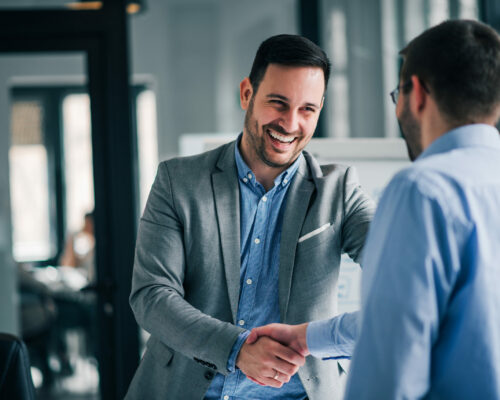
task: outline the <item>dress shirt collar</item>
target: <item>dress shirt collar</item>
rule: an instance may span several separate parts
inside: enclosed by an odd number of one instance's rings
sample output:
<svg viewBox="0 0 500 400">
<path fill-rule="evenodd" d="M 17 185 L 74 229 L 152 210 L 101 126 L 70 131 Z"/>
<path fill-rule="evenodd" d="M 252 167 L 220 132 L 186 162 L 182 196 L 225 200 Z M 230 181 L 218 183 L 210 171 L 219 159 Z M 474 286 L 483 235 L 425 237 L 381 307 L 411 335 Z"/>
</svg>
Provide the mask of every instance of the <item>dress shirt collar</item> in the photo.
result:
<svg viewBox="0 0 500 400">
<path fill-rule="evenodd" d="M 238 138 L 235 145 L 235 157 L 238 175 L 239 180 L 244 182 L 246 184 L 250 183 L 254 188 L 258 183 L 252 170 L 251 170 L 243 159 L 239 150 L 239 146 L 242 138 L 242 132 Z M 289 168 L 276 177 L 274 181 L 274 185 L 275 187 L 279 185 L 284 188 L 288 185 L 294 176 L 300 164 L 303 154 L 301 153 L 297 159 L 291 164 Z"/>
<path fill-rule="evenodd" d="M 417 159 L 417 160 L 425 158 L 432 155 L 446 152 L 457 148 L 472 147 L 491 147 L 500 149 L 500 135 L 497 129 L 491 125 L 483 124 L 472 124 L 456 128 L 449 131 L 435 140 Z"/>
</svg>

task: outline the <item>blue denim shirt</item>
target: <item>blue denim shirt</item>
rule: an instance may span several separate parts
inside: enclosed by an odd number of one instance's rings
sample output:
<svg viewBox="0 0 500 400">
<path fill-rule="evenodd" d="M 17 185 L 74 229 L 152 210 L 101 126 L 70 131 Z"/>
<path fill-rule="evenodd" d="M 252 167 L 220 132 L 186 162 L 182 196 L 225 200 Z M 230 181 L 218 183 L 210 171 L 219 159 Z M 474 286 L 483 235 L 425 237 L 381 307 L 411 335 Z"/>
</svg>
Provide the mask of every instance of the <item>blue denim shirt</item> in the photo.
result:
<svg viewBox="0 0 500 400">
<path fill-rule="evenodd" d="M 239 369 L 235 368 L 235 362 L 240 349 L 252 328 L 275 322 L 280 322 L 279 300 L 278 295 L 279 260 L 281 231 L 286 202 L 286 194 L 303 156 L 301 154 L 295 162 L 275 179 L 273 187 L 266 193 L 264 188 L 256 179 L 254 174 L 243 160 L 239 151 L 241 135 L 235 148 L 235 154 L 240 193 L 241 242 L 240 247 L 241 266 L 240 273 L 240 296 L 236 324 L 248 330 L 241 334 L 233 347 L 228 363 L 228 368 L 234 372 L 225 377 L 221 374 L 216 375 L 205 396 L 206 400 L 275 399 L 303 399 L 307 395 L 297 374 L 286 384 L 279 388 L 264 387 L 251 382 Z"/>
</svg>

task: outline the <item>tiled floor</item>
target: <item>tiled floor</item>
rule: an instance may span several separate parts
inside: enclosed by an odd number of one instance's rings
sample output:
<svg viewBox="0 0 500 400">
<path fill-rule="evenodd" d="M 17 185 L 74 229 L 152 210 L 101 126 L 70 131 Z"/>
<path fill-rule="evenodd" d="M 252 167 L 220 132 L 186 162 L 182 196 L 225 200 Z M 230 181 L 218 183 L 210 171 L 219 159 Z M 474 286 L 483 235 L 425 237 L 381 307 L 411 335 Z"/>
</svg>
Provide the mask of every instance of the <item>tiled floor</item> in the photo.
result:
<svg viewBox="0 0 500 400">
<path fill-rule="evenodd" d="M 100 400 L 98 392 L 99 379 L 96 361 L 91 359 L 76 358 L 78 359 L 72 360 L 73 374 L 66 376 L 56 376 L 54 383 L 47 388 L 40 385 L 37 391 L 38 399 L 43 400 Z M 38 372 L 33 372 L 35 384 L 36 380 L 35 376 Z"/>
<path fill-rule="evenodd" d="M 99 378 L 98 365 L 96 359 L 87 353 L 84 344 L 85 333 L 81 331 L 67 333 L 66 338 L 68 363 L 65 367 L 61 367 L 61 362 L 52 352 L 48 359 L 48 363 L 52 378 L 52 382 L 48 384 L 44 380 L 43 375 L 38 368 L 32 366 L 32 373 L 33 381 L 37 390 L 37 398 L 41 400 L 99 400 Z"/>
</svg>

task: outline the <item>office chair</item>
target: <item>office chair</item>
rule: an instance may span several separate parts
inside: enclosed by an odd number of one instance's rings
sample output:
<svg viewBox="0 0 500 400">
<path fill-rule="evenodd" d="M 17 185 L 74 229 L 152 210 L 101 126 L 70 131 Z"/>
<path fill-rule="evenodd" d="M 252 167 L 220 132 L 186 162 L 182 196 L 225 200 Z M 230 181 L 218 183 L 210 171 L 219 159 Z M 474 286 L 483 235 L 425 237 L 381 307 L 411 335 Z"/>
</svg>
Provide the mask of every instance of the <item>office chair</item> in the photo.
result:
<svg viewBox="0 0 500 400">
<path fill-rule="evenodd" d="M 36 396 L 30 370 L 30 364 L 27 349 L 22 340 L 10 334 L 0 333 L 0 399 L 19 400 L 35 400 Z"/>
</svg>

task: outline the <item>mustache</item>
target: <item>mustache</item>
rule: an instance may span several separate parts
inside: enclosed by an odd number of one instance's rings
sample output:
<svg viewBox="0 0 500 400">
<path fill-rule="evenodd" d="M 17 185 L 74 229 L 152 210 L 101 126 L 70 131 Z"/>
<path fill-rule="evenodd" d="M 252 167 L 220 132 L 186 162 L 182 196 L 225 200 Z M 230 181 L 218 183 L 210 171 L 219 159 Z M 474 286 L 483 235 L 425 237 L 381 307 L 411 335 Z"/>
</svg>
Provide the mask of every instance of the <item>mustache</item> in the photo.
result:
<svg viewBox="0 0 500 400">
<path fill-rule="evenodd" d="M 272 123 L 270 123 L 263 126 L 263 128 L 264 130 L 269 129 L 271 129 L 283 135 L 298 136 L 297 134 L 299 133 L 298 131 L 294 132 L 288 132 L 280 126 L 278 124 Z"/>
</svg>

